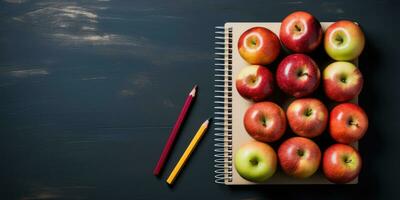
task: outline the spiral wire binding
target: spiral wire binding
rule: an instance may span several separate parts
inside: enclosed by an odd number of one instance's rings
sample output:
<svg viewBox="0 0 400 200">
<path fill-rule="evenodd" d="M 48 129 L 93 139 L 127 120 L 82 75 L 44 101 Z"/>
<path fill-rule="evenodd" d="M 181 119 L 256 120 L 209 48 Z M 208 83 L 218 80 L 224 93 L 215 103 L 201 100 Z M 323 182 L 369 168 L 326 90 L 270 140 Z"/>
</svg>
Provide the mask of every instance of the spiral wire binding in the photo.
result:
<svg viewBox="0 0 400 200">
<path fill-rule="evenodd" d="M 215 153 L 215 183 L 224 184 L 232 182 L 232 28 L 226 28 L 218 26 L 217 25 L 215 33 L 215 68 L 215 99 L 214 116 Z"/>
</svg>

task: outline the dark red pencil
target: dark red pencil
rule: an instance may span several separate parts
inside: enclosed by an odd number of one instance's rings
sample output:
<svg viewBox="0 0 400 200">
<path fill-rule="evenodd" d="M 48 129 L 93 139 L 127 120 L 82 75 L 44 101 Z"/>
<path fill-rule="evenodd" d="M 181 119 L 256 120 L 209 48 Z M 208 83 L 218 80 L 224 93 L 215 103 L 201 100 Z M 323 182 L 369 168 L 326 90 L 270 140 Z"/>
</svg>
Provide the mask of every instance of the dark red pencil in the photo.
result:
<svg viewBox="0 0 400 200">
<path fill-rule="evenodd" d="M 157 164 L 153 172 L 154 175 L 158 176 L 163 167 L 171 149 L 176 138 L 178 134 L 178 132 L 185 117 L 191 105 L 192 101 L 196 94 L 197 85 L 196 84 L 189 94 L 186 100 L 177 120 L 171 132 L 166 144 L 164 148 Z"/>
</svg>

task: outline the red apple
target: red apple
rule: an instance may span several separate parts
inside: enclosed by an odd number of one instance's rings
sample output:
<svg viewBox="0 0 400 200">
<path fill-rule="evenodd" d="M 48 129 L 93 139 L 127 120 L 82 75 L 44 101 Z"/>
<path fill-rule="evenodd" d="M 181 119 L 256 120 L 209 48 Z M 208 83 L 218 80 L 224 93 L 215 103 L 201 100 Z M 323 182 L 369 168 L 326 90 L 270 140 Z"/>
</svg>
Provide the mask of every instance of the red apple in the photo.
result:
<svg viewBox="0 0 400 200">
<path fill-rule="evenodd" d="M 276 141 L 281 138 L 284 133 L 286 129 L 286 119 L 285 114 L 282 108 L 276 104 L 272 102 L 260 102 L 256 103 L 249 107 L 244 116 L 244 126 L 249 135 L 255 139 L 264 142 L 272 142 Z"/>
<path fill-rule="evenodd" d="M 352 147 L 348 145 L 342 144 L 334 144 L 324 151 L 322 167 L 326 178 L 330 181 L 336 183 L 346 183 L 351 181 L 355 179 L 359 175 L 361 168 L 362 164 L 362 160 L 357 150 Z"/>
<path fill-rule="evenodd" d="M 311 140 L 306 138 L 300 137 L 294 137 L 287 140 L 281 144 L 278 150 L 278 156 L 280 165 L 285 173 L 291 176 L 298 178 L 305 178 L 309 177 L 314 174 L 317 170 L 319 166 L 321 158 L 321 152 L 317 144 Z"/>
<path fill-rule="evenodd" d="M 280 38 L 284 46 L 288 49 L 294 52 L 301 53 L 306 53 L 310 52 L 314 50 L 318 47 L 322 40 L 323 31 L 321 26 L 318 20 L 312 15 L 306 12 L 301 11 L 297 11 L 287 16 L 282 22 L 280 29 Z"/>
<path fill-rule="evenodd" d="M 315 91 L 319 85 L 320 81 L 320 71 L 316 63 L 309 56 L 302 54 L 292 54 L 283 59 L 279 65 L 277 69 L 276 74 L 277 83 L 280 89 L 286 93 L 297 98 L 302 97 L 309 95 Z"/>
<path fill-rule="evenodd" d="M 324 104 L 320 100 L 313 98 L 306 98 L 304 99 L 298 99 L 292 102 L 289 106 L 286 113 L 289 124 L 294 133 L 300 136 L 311 138 L 320 135 L 325 129 L 327 125 L 328 119 L 328 111 Z"/>
<path fill-rule="evenodd" d="M 273 76 L 271 72 L 265 67 L 258 65 L 251 65 L 245 67 L 241 69 L 236 79 L 236 88 L 240 95 L 246 99 L 250 99 L 254 101 L 260 101 L 265 99 L 270 96 L 273 92 L 274 83 L 273 80 Z"/>
<path fill-rule="evenodd" d="M 329 130 L 331 137 L 336 141 L 340 143 L 350 144 L 357 141 L 362 138 L 365 134 L 368 128 L 368 118 L 366 114 L 362 108 L 355 104 L 351 103 L 342 103 L 333 108 L 330 115 Z"/>
<path fill-rule="evenodd" d="M 323 74 L 323 85 L 326 96 L 332 100 L 339 102 L 348 101 L 358 96 L 362 89 L 363 83 L 363 77 L 360 71 L 353 63 L 347 62 L 339 61 L 341 62 L 335 62 L 329 65 L 324 69 Z"/>
<path fill-rule="evenodd" d="M 336 22 L 328 27 L 325 34 L 324 41 L 324 46 L 327 53 L 330 57 L 336 60 L 348 61 L 356 58 L 360 55 L 363 50 L 365 43 L 365 36 L 359 25 L 351 21 L 345 20 L 340 21 Z"/>
<path fill-rule="evenodd" d="M 273 32 L 266 28 L 262 27 L 255 27 L 249 29 L 243 33 L 240 37 L 238 42 L 238 46 L 239 52 L 242 58 L 246 60 L 248 63 L 256 65 L 265 65 L 273 62 L 278 56 L 280 52 L 280 48 L 281 48 L 279 39 Z"/>
</svg>

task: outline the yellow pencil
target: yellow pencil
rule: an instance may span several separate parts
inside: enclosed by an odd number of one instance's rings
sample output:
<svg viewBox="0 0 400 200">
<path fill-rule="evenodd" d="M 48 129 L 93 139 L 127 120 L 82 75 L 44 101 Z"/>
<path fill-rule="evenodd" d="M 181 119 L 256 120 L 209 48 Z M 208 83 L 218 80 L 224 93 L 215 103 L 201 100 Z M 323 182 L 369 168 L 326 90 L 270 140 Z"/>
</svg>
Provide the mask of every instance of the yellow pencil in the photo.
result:
<svg viewBox="0 0 400 200">
<path fill-rule="evenodd" d="M 188 159 L 195 148 L 206 131 L 208 127 L 209 121 L 209 119 L 208 119 L 202 124 L 187 148 L 174 168 L 166 181 L 167 183 L 171 185 L 175 180 L 178 175 Z"/>
</svg>

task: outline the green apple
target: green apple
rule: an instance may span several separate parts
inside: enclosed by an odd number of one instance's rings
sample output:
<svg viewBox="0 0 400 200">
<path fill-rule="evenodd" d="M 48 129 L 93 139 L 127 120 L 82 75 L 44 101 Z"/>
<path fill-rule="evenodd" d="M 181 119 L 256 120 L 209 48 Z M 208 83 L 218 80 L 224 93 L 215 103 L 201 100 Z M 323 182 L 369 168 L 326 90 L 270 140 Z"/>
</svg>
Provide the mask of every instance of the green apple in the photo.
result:
<svg viewBox="0 0 400 200">
<path fill-rule="evenodd" d="M 275 173 L 277 165 L 277 157 L 275 152 L 273 148 L 268 145 L 268 144 L 256 141 L 252 141 L 247 143 L 240 147 L 234 156 L 234 164 L 236 169 L 240 176 L 249 181 L 256 182 L 261 182 L 265 181 L 269 178 Z"/>
<path fill-rule="evenodd" d="M 344 20 L 336 22 L 329 26 L 326 31 L 324 39 L 324 44 L 325 50 L 329 56 L 335 60 L 342 61 L 349 61 L 354 59 L 358 57 L 361 53 L 364 47 L 365 43 L 365 37 L 363 32 L 359 26 L 355 22 Z"/>
</svg>

